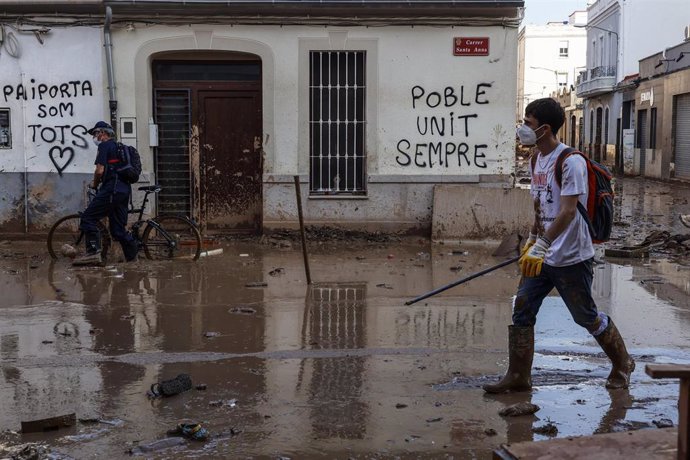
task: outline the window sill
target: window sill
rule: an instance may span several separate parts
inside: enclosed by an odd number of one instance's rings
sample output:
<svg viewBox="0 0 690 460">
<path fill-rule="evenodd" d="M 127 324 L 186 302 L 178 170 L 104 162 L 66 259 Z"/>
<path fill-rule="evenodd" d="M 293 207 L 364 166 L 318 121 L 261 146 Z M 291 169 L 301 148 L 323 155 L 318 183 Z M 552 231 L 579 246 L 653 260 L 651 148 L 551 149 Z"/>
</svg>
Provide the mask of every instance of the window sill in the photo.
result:
<svg viewBox="0 0 690 460">
<path fill-rule="evenodd" d="M 309 195 L 308 199 L 311 200 L 368 200 L 368 195 L 357 195 L 335 194 L 330 195 Z"/>
</svg>

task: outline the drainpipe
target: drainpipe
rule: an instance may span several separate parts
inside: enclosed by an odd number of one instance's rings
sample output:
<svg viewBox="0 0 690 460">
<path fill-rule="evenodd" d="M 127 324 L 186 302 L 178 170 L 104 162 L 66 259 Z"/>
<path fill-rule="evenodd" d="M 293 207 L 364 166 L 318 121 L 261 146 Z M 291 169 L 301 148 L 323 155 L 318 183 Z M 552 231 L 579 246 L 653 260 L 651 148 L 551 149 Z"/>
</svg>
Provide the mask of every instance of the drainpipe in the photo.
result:
<svg viewBox="0 0 690 460">
<path fill-rule="evenodd" d="M 104 28 L 104 43 L 108 80 L 109 99 L 110 123 L 116 134 L 117 132 L 116 126 L 117 116 L 117 102 L 115 94 L 115 83 L 113 62 L 112 53 L 112 45 L 110 27 L 112 19 L 112 10 L 110 6 L 107 5 Z"/>
</svg>

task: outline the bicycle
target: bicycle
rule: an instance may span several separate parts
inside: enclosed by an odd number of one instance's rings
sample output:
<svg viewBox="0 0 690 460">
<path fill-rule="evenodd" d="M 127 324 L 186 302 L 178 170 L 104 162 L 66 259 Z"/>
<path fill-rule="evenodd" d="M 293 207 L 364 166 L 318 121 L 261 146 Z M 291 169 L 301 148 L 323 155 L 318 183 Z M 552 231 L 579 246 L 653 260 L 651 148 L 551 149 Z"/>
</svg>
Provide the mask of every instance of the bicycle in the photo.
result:
<svg viewBox="0 0 690 460">
<path fill-rule="evenodd" d="M 137 243 L 139 251 L 143 250 L 147 258 L 152 260 L 171 259 L 188 259 L 197 260 L 201 253 L 201 237 L 196 223 L 187 216 L 164 214 L 144 220 L 143 216 L 150 193 L 158 193 L 163 189 L 158 185 L 140 186 L 138 190 L 146 192 L 140 208 L 135 208 L 131 204 L 127 214 L 138 214 L 137 220 L 130 226 L 131 233 Z M 84 232 L 79 228 L 82 212 L 61 217 L 50 229 L 47 239 L 48 250 L 52 259 L 57 260 L 61 258 L 73 258 L 84 240 Z M 98 225 L 101 241 L 101 257 L 105 261 L 113 239 L 103 222 L 99 220 Z M 95 191 L 89 190 L 89 199 L 95 196 Z M 144 232 L 140 235 L 142 227 Z"/>
</svg>

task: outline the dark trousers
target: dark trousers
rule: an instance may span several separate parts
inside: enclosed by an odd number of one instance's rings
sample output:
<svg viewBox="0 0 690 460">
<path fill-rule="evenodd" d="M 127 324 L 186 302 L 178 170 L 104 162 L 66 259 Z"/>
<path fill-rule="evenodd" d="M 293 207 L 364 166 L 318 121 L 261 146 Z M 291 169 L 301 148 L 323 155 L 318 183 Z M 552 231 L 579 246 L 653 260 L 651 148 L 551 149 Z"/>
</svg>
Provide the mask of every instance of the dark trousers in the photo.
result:
<svg viewBox="0 0 690 460">
<path fill-rule="evenodd" d="M 121 244 L 126 260 L 131 260 L 136 257 L 137 251 L 137 246 L 132 236 L 126 229 L 128 214 L 129 194 L 100 189 L 81 216 L 80 229 L 85 233 L 87 244 L 90 238 L 94 236 L 100 241 L 97 222 L 106 216 L 108 217 L 110 233 L 113 238 Z"/>
<path fill-rule="evenodd" d="M 513 314 L 513 324 L 517 326 L 533 326 L 536 322 L 536 317 L 544 299 L 555 286 L 577 324 L 593 332 L 599 324 L 597 307 L 591 295 L 593 275 L 593 260 L 589 259 L 580 263 L 563 267 L 555 267 L 544 264 L 540 275 L 533 277 L 522 277 L 514 305 Z"/>
</svg>

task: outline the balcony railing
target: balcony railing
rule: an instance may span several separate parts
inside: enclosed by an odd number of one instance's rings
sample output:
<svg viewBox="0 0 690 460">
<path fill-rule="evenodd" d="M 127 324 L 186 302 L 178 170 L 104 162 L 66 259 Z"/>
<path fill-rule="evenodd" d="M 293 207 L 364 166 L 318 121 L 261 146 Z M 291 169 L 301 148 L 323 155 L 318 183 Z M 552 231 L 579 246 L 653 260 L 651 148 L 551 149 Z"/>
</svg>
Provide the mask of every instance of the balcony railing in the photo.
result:
<svg viewBox="0 0 690 460">
<path fill-rule="evenodd" d="M 599 66 L 588 70 L 580 72 L 576 80 L 577 88 L 576 92 L 578 97 L 586 97 L 607 92 L 612 91 L 616 83 L 616 66 Z"/>
<path fill-rule="evenodd" d="M 605 77 L 616 76 L 616 66 L 600 66 L 594 68 L 590 70 L 590 78 L 592 79 L 596 78 Z"/>
</svg>

